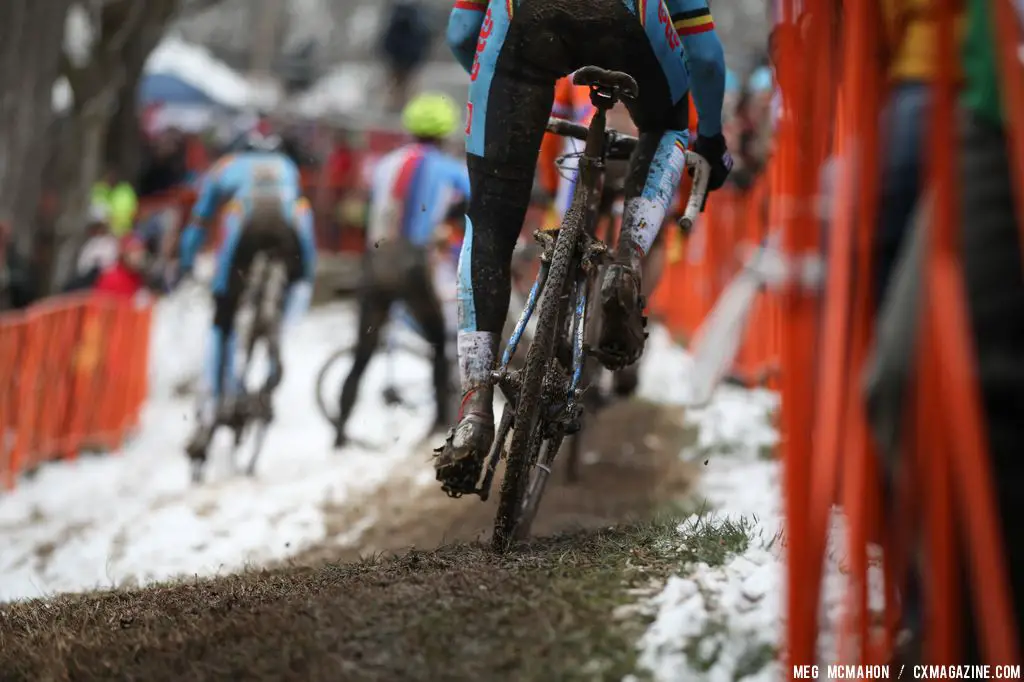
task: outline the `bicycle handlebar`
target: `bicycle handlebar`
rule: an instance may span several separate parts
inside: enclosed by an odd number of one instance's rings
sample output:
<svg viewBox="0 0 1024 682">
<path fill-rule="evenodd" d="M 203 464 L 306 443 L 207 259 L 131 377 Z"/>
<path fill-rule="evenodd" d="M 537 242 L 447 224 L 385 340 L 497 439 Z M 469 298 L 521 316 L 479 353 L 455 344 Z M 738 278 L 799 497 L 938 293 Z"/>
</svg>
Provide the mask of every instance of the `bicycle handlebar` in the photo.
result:
<svg viewBox="0 0 1024 682">
<path fill-rule="evenodd" d="M 711 170 L 710 163 L 700 155 L 687 149 L 686 154 L 686 166 L 693 169 L 693 179 L 689 198 L 683 215 L 678 219 L 678 224 L 685 234 L 689 234 L 698 216 L 703 210 L 706 201 L 707 191 L 707 186 Z"/>
<path fill-rule="evenodd" d="M 639 141 L 636 137 L 620 133 L 609 129 L 606 133 L 606 148 L 608 158 L 614 160 L 628 160 Z M 554 117 L 550 117 L 546 128 L 550 132 L 565 137 L 570 137 L 585 142 L 588 134 L 588 127 L 565 119 Z"/>
<path fill-rule="evenodd" d="M 710 168 L 710 163 L 697 153 L 687 150 L 685 156 L 687 167 L 693 169 L 693 181 L 691 191 L 683 215 L 679 218 L 678 225 L 688 234 L 705 204 Z M 625 160 L 630 157 L 638 142 L 636 137 L 609 130 L 606 134 L 606 146 L 608 158 L 618 160 Z M 546 127 L 549 132 L 566 137 L 570 137 L 582 141 L 586 141 L 588 133 L 587 127 L 562 118 L 550 117 Z"/>
</svg>

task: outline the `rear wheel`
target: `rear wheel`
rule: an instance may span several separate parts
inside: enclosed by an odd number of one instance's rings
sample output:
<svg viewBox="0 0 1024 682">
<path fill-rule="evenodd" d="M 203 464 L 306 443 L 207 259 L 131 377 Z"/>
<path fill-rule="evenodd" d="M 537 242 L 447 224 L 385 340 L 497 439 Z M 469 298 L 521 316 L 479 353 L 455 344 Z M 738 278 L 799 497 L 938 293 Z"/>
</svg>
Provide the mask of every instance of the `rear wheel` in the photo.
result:
<svg viewBox="0 0 1024 682">
<path fill-rule="evenodd" d="M 555 357 L 555 342 L 562 329 L 567 296 L 567 284 L 576 280 L 569 278 L 570 268 L 575 262 L 577 243 L 583 229 L 585 192 L 577 190 L 572 206 L 567 213 L 555 244 L 544 290 L 535 334 L 527 354 L 517 398 L 513 432 L 507 455 L 505 475 L 501 486 L 493 540 L 494 549 L 505 552 L 514 541 L 526 536 L 536 508 L 524 515 L 524 503 L 528 488 L 535 488 L 531 484 L 531 470 L 539 455 L 544 439 L 545 384 L 557 383 L 566 373 Z M 535 490 L 529 501 L 532 506 L 539 502 L 540 490 Z"/>
<path fill-rule="evenodd" d="M 251 274 L 250 285 L 255 292 L 249 303 L 254 313 L 243 338 L 244 355 L 239 373 L 241 404 L 236 406 L 237 415 L 232 426 L 235 436 L 233 458 L 236 462 L 243 443 L 249 452 L 245 469 L 246 475 L 253 476 L 273 412 L 271 401 L 273 393 L 281 381 L 283 374 L 280 347 L 280 327 L 288 281 L 287 268 L 278 259 L 260 261 Z M 249 381 L 257 357 L 265 363 L 265 371 L 256 374 L 267 378 L 261 383 L 250 386 Z"/>
</svg>

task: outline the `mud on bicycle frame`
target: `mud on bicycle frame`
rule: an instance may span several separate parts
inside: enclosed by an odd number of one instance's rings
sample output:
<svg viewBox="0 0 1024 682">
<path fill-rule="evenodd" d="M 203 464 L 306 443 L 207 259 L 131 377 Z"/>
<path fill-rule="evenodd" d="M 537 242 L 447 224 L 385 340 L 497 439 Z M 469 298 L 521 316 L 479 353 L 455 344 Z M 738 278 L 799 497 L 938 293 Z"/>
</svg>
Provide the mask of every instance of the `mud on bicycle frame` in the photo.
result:
<svg viewBox="0 0 1024 682">
<path fill-rule="evenodd" d="M 605 161 L 610 158 L 628 158 L 636 146 L 638 139 L 607 129 L 607 111 L 620 100 L 637 98 L 638 86 L 630 75 L 590 66 L 575 72 L 574 83 L 589 86 L 596 111 L 589 128 L 560 119 L 550 119 L 547 128 L 552 132 L 586 141 L 572 203 L 558 231 L 535 233 L 544 250 L 540 271 L 529 294 L 526 305 L 492 378 L 507 400 L 479 488 L 475 479 L 445 477 L 442 488 L 453 498 L 472 492 L 487 500 L 499 460 L 504 456 L 506 468 L 500 491 L 493 540 L 494 549 L 504 551 L 528 534 L 555 457 L 565 436 L 579 430 L 583 411 L 581 382 L 585 356 L 590 351 L 584 342 L 587 323 L 587 299 L 595 282 L 596 270 L 607 258 L 607 246 L 592 235 L 599 210 Z M 694 172 L 693 189 L 680 225 L 690 227 L 704 204 L 709 168 L 707 161 L 689 151 L 685 159 Z M 510 364 L 543 292 L 537 328 L 522 369 L 510 369 Z M 511 430 L 512 437 L 507 449 L 504 444 Z"/>
</svg>

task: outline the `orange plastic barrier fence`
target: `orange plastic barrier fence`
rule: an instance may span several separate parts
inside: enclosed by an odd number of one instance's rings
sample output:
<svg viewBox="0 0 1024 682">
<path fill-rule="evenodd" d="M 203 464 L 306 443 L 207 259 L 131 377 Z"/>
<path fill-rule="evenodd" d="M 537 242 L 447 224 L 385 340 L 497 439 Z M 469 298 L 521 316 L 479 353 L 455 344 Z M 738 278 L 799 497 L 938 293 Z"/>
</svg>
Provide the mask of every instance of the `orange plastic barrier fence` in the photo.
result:
<svg viewBox="0 0 1024 682">
<path fill-rule="evenodd" d="M 0 480 L 7 489 L 13 488 L 19 475 L 50 459 L 72 459 L 85 448 L 113 450 L 121 446 L 126 435 L 138 425 L 141 410 L 146 398 L 151 306 L 109 297 L 85 294 L 53 298 L 31 307 L 25 312 L 0 316 Z"/>
<path fill-rule="evenodd" d="M 927 177 L 934 202 L 928 229 L 925 296 L 918 334 L 917 368 L 907 409 L 909 431 L 898 478 L 888 501 L 867 424 L 861 376 L 875 327 L 869 287 L 879 193 L 879 115 L 885 83 L 882 64 L 864 56 L 882 54 L 879 6 L 873 2 L 845 2 L 841 36 L 830 36 L 837 6 L 829 0 L 784 1 L 778 72 L 790 109 L 784 114 L 779 137 L 780 174 L 772 188 L 772 204 L 788 258 L 804 256 L 817 245 L 811 224 L 815 195 L 813 173 L 822 166 L 821 150 L 831 148 L 846 168 L 836 194 L 829 242 L 827 286 L 818 316 L 808 306 L 810 297 L 795 290 L 782 293 L 782 430 L 788 573 L 787 665 L 816 663 L 819 606 L 826 545 L 836 507 L 846 521 L 846 600 L 838 650 L 839 663 L 874 664 L 890 662 L 901 621 L 901 595 L 912 561 L 921 567 L 923 590 L 922 661 L 935 664 L 963 663 L 964 610 L 974 610 L 984 663 L 1020 665 L 1019 630 L 1014 618 L 1000 518 L 997 514 L 960 258 L 955 147 L 948 132 L 956 129 L 956 2 L 937 0 L 933 9 L 938 55 Z M 1018 184 L 1024 166 L 1021 67 L 1015 56 L 1020 34 L 1008 0 L 994 0 L 1010 120 L 1010 148 Z M 869 546 L 880 550 L 886 609 L 880 620 L 869 609 Z M 842 55 L 841 87 L 827 85 L 835 45 Z M 820 354 L 820 367 L 807 362 Z M 802 36 L 791 29 L 805 25 Z"/>
<path fill-rule="evenodd" d="M 736 275 L 751 252 L 760 245 L 769 233 L 768 219 L 771 202 L 771 177 L 766 175 L 753 189 L 743 192 L 727 188 L 714 193 L 694 230 L 687 240 L 673 224 L 666 225 L 667 264 L 660 283 L 651 300 L 648 312 L 663 323 L 675 337 L 685 342 L 690 340 L 726 286 Z M 760 296 L 751 315 L 747 334 L 733 368 L 732 378 L 744 384 L 777 387 L 781 334 L 779 300 L 777 295 Z"/>
<path fill-rule="evenodd" d="M 690 339 L 751 250 L 775 231 L 788 264 L 822 254 L 817 208 L 821 168 L 830 152 L 839 162 L 829 233 L 827 280 L 823 293 L 804 289 L 794 282 L 760 295 L 732 374 L 746 383 L 776 385 L 782 393 L 781 427 L 788 569 L 786 664 L 816 663 L 822 576 L 834 510 L 840 509 L 845 520 L 846 591 L 837 662 L 872 664 L 890 662 L 901 621 L 901 589 L 919 546 L 924 592 L 923 661 L 941 664 L 962 663 L 963 613 L 973 609 L 985 663 L 1020 664 L 1019 625 L 1014 619 L 1000 519 L 996 507 L 960 259 L 955 150 L 948 133 L 955 128 L 956 2 L 937 0 L 934 12 L 939 70 L 928 159 L 935 217 L 928 225 L 930 237 L 916 379 L 907 408 L 909 439 L 892 502 L 884 500 L 882 476 L 865 414 L 862 374 L 876 329 L 870 288 L 880 186 L 880 112 L 885 85 L 884 64 L 864 56 L 883 54 L 880 7 L 876 2 L 846 2 L 841 23 L 834 0 L 781 0 L 783 20 L 776 30 L 777 70 L 784 104 L 771 171 L 752 192 L 717 191 L 688 242 L 669 226 L 669 265 L 649 307 L 683 341 Z M 1012 172 L 1018 187 L 1024 179 L 1024 72 L 1016 53 L 1022 37 L 1009 0 L 993 0 Z M 880 550 L 886 609 L 880 620 L 869 611 L 869 545 Z M 1024 231 L 1024 192 L 1017 192 L 1018 214 Z"/>
</svg>

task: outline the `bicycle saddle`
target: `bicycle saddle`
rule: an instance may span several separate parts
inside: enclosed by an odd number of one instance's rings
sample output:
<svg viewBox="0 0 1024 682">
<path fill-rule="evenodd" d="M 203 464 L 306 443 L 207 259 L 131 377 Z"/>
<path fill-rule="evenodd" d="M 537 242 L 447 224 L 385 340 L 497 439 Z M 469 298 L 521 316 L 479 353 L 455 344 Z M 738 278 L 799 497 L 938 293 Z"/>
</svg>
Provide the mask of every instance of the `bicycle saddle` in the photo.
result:
<svg viewBox="0 0 1024 682">
<path fill-rule="evenodd" d="M 573 78 L 573 83 L 594 88 L 611 90 L 623 98 L 634 99 L 638 96 L 638 86 L 634 78 L 628 74 L 622 72 L 606 70 L 596 66 L 587 66 L 575 71 Z"/>
</svg>

